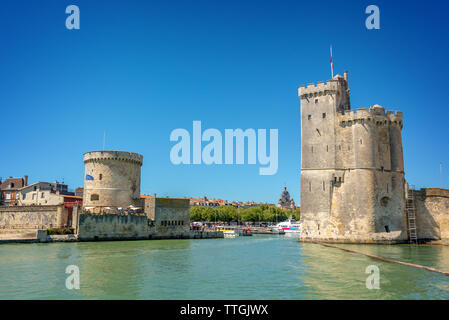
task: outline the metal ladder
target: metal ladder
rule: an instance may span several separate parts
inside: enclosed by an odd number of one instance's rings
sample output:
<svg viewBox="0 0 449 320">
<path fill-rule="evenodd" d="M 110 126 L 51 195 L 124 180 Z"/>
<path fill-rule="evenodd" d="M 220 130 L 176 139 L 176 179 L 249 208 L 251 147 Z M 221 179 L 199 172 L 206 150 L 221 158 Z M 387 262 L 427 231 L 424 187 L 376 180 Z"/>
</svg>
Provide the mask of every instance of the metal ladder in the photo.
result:
<svg viewBox="0 0 449 320">
<path fill-rule="evenodd" d="M 415 187 L 413 185 L 409 185 L 408 191 L 407 193 L 406 208 L 408 224 L 409 239 L 410 243 L 414 243 L 417 244 L 418 240 L 416 226 L 416 211 L 414 195 L 415 191 Z"/>
</svg>

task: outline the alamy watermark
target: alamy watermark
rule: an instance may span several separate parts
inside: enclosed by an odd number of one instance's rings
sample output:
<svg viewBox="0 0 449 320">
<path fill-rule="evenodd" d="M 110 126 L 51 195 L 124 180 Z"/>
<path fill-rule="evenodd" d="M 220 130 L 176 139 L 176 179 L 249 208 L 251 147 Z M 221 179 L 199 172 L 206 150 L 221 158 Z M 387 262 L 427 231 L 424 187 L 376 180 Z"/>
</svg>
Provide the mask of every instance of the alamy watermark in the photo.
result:
<svg viewBox="0 0 449 320">
<path fill-rule="evenodd" d="M 74 5 L 70 5 L 66 7 L 66 11 L 65 12 L 70 15 L 67 17 L 65 22 L 66 28 L 70 30 L 75 29 L 80 29 L 80 10 L 78 6 Z"/>
<path fill-rule="evenodd" d="M 368 30 L 376 29 L 380 29 L 380 10 L 378 6 L 374 5 L 370 5 L 366 7 L 365 13 L 370 15 L 366 18 L 365 23 L 365 25 Z"/>
<path fill-rule="evenodd" d="M 367 274 L 371 274 L 367 277 L 365 284 L 366 284 L 366 288 L 370 290 L 376 289 L 380 289 L 380 271 L 378 266 L 374 265 L 369 265 L 365 270 L 366 275 Z"/>
<path fill-rule="evenodd" d="M 170 135 L 170 141 L 178 142 L 171 148 L 170 155 L 170 160 L 173 164 L 178 165 L 183 164 L 188 165 L 192 164 L 199 165 L 203 163 L 207 165 L 215 164 L 220 165 L 224 164 L 229 165 L 234 164 L 234 139 L 235 141 L 235 164 L 240 165 L 245 164 L 245 138 L 247 141 L 247 156 L 248 164 L 260 164 L 266 166 L 259 168 L 259 175 L 273 175 L 277 173 L 278 167 L 278 129 L 269 129 L 270 140 L 268 154 L 267 137 L 267 129 L 258 129 L 256 135 L 256 130 L 249 128 L 244 131 L 241 129 L 225 129 L 224 134 L 224 153 L 223 150 L 223 140 L 222 133 L 216 129 L 210 128 L 202 132 L 201 121 L 193 121 L 192 142 L 191 135 L 186 129 L 179 128 L 172 131 Z M 208 142 L 203 149 L 202 142 Z M 224 154 L 224 163 L 223 160 L 223 152 Z"/>
<path fill-rule="evenodd" d="M 79 290 L 80 288 L 80 271 L 78 266 L 74 265 L 68 265 L 65 271 L 66 274 L 70 274 L 66 279 L 65 284 L 67 289 L 70 290 L 76 289 Z"/>
</svg>

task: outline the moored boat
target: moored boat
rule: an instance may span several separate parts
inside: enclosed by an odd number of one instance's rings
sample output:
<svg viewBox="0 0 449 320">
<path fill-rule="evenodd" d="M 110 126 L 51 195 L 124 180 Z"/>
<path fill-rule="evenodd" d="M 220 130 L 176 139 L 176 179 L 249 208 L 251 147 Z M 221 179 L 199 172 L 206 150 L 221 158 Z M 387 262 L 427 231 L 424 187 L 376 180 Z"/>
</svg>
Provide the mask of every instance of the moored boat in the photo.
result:
<svg viewBox="0 0 449 320">
<path fill-rule="evenodd" d="M 279 232 L 279 234 L 282 230 L 285 233 L 299 233 L 300 231 L 300 223 L 290 217 L 289 219 L 283 222 L 279 223 L 273 227 L 272 226 L 272 231 L 275 232 Z"/>
</svg>

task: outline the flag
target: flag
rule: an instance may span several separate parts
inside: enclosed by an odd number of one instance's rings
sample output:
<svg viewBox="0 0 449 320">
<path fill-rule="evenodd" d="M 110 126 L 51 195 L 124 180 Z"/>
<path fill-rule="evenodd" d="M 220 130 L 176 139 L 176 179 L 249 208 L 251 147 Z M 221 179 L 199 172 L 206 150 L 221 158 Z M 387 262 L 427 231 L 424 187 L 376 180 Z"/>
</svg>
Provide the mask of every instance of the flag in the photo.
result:
<svg viewBox="0 0 449 320">
<path fill-rule="evenodd" d="M 94 177 L 88 174 L 86 174 L 86 180 L 94 180 Z"/>
</svg>

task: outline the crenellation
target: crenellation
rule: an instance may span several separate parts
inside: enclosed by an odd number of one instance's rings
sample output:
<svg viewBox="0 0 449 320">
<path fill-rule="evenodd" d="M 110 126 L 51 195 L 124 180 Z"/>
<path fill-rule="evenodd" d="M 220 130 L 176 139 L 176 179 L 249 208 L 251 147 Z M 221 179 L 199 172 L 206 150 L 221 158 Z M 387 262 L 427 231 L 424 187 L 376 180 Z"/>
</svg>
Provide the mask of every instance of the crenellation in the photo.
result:
<svg viewBox="0 0 449 320">
<path fill-rule="evenodd" d="M 384 107 L 379 107 L 375 108 L 371 107 L 372 108 L 358 108 L 354 111 L 355 110 L 347 110 L 343 112 L 338 114 L 338 120 L 340 127 L 348 127 L 348 125 L 356 124 L 360 124 L 371 123 L 371 121 L 378 126 L 393 125 L 399 125 L 402 129 L 402 112 L 398 111 L 392 111 L 380 112 Z"/>
<path fill-rule="evenodd" d="M 315 83 L 310 83 L 306 85 L 308 86 L 303 85 L 299 87 L 298 88 L 298 94 L 301 99 L 303 99 L 318 96 L 333 94 L 337 93 L 338 87 L 338 80 L 328 80 L 327 82 L 323 81 L 322 81 Z"/>
</svg>

